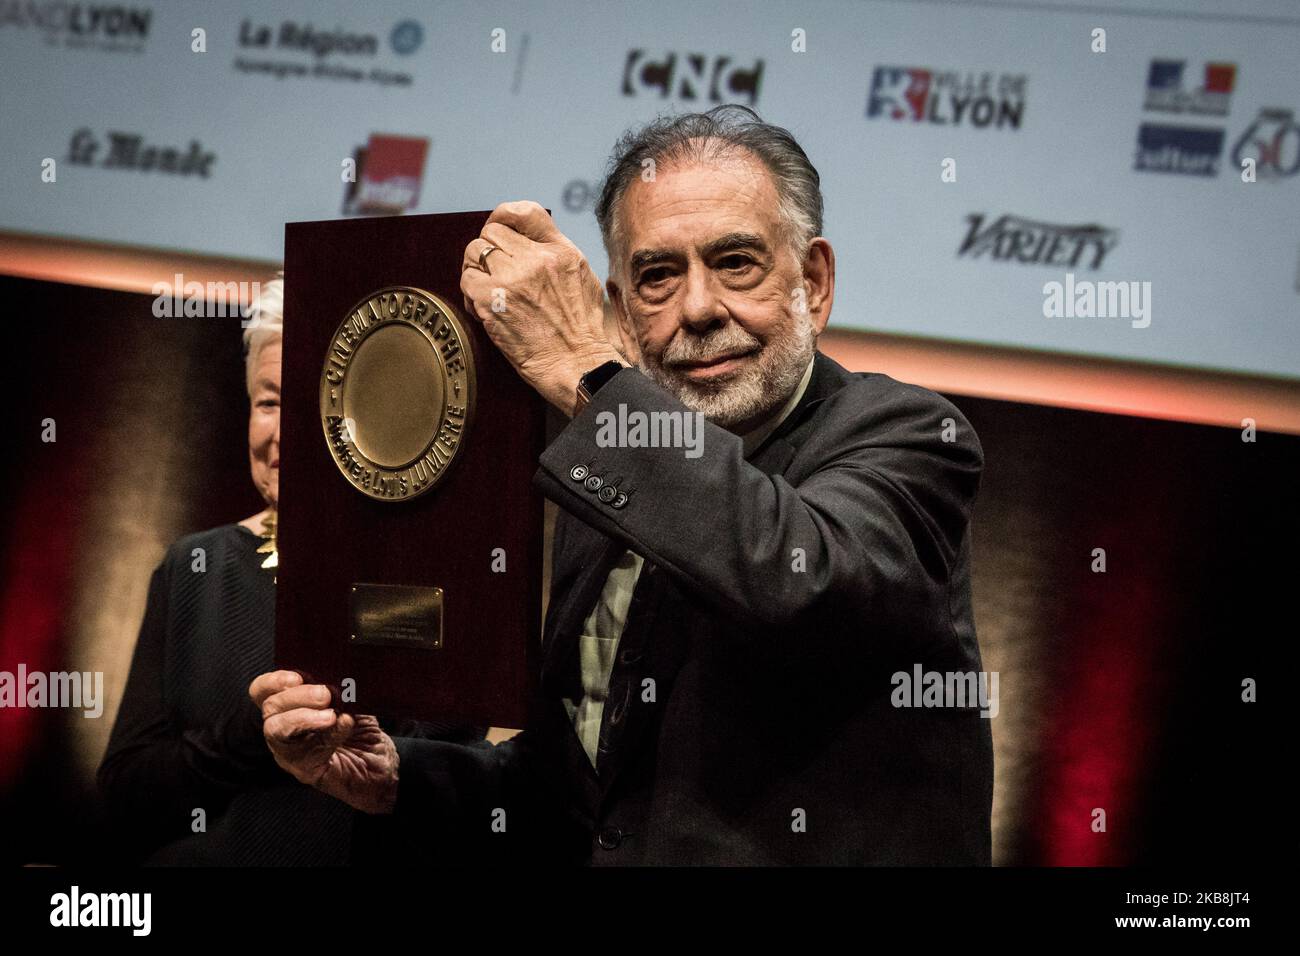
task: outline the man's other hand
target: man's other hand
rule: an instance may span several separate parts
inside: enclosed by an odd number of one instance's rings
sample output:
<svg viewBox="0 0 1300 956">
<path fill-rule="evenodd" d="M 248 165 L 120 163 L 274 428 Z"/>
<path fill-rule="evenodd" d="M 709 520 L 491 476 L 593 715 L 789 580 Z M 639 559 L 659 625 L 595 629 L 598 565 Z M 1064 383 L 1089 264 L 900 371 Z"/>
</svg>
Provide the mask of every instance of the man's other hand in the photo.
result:
<svg viewBox="0 0 1300 956">
<path fill-rule="evenodd" d="M 277 671 L 260 675 L 250 684 L 249 695 L 262 714 L 265 739 L 276 762 L 296 779 L 368 813 L 391 813 L 397 796 L 398 758 L 393 740 L 381 730 L 375 716 L 338 714 L 330 706 L 330 691 L 326 686 L 304 684 L 301 675 L 292 671 Z"/>
</svg>

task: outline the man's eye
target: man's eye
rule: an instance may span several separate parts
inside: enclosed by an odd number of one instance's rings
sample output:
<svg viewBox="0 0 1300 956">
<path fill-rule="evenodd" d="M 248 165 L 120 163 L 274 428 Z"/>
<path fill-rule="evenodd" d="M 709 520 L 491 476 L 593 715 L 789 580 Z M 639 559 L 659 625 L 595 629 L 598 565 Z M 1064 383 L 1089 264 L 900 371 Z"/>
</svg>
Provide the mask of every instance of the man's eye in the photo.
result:
<svg viewBox="0 0 1300 956">
<path fill-rule="evenodd" d="M 279 401 L 275 399 L 264 399 L 258 402 L 258 406 L 262 408 L 274 408 L 279 407 Z"/>
<path fill-rule="evenodd" d="M 728 255 L 719 261 L 719 267 L 725 270 L 732 271 L 740 271 L 752 263 L 748 256 L 738 255 Z"/>
<path fill-rule="evenodd" d="M 641 284 L 654 284 L 667 278 L 669 271 L 667 268 L 656 268 L 647 270 L 641 274 Z"/>
</svg>

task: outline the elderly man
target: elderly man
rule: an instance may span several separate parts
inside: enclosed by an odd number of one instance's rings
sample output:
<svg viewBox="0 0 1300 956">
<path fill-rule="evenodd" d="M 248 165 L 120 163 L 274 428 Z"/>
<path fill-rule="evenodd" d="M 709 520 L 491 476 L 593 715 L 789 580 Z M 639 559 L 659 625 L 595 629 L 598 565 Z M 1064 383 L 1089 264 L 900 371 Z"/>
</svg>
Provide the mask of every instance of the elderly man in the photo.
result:
<svg viewBox="0 0 1300 956">
<path fill-rule="evenodd" d="M 819 175 L 789 133 L 736 106 L 660 120 L 619 141 L 597 211 L 612 271 L 606 285 L 631 368 L 604 333 L 601 286 L 582 254 L 533 202 L 502 204 L 466 251 L 461 291 L 488 334 L 525 380 L 572 419 L 541 457 L 535 484 L 560 506 L 539 696 L 527 730 L 498 747 L 388 738 L 370 718 L 334 713 L 327 691 L 284 671 L 261 676 L 251 686 L 273 754 L 295 777 L 381 818 L 400 844 L 429 860 L 475 858 L 589 863 L 746 864 L 987 864 L 990 860 L 992 736 L 976 702 L 938 693 L 929 676 L 975 678 L 981 667 L 970 602 L 968 523 L 982 468 L 981 445 L 961 413 L 932 392 L 876 374 L 850 373 L 815 350 L 833 305 L 835 259 L 823 236 Z"/>
</svg>

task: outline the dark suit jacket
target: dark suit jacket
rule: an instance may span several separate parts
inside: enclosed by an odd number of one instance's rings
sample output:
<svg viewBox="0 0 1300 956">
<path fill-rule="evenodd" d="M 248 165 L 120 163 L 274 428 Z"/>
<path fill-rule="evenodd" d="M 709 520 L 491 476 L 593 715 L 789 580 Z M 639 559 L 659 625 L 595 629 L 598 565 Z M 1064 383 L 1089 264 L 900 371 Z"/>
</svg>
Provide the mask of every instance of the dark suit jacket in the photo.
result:
<svg viewBox="0 0 1300 956">
<path fill-rule="evenodd" d="M 538 699 L 525 733 L 495 748 L 399 739 L 399 797 L 389 827 L 399 828 L 399 845 L 430 860 L 482 858 L 608 864 L 989 864 L 992 769 L 991 727 L 974 707 L 904 708 L 891 704 L 895 672 L 981 670 L 970 600 L 968 523 L 982 468 L 982 447 L 963 414 L 936 393 L 877 374 L 851 373 L 819 353 L 805 396 L 780 428 L 745 461 L 740 438 L 707 422 L 701 456 L 688 459 L 681 448 L 600 447 L 597 438 L 601 412 L 688 410 L 637 370 L 618 372 L 543 453 L 535 483 L 560 506 Z M 577 638 L 612 565 L 626 548 L 646 557 L 613 669 L 601 733 L 599 773 L 591 768 L 561 701 L 582 698 Z M 579 464 L 629 496 L 619 509 L 573 476 Z"/>
</svg>

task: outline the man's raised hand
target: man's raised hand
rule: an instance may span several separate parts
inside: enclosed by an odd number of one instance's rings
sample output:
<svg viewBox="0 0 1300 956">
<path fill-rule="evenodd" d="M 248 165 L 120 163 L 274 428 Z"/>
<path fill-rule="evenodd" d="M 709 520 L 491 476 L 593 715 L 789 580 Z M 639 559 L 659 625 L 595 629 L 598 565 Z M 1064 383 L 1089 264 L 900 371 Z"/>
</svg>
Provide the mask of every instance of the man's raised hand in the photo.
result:
<svg viewBox="0 0 1300 956">
<path fill-rule="evenodd" d="M 461 286 L 467 308 L 480 320 L 489 337 L 525 380 L 547 400 L 568 414 L 572 414 L 578 381 L 585 372 L 609 360 L 621 358 L 604 334 L 603 287 L 579 249 L 561 232 L 545 209 L 533 201 L 501 203 L 491 214 L 480 235 L 467 245 L 462 266 Z"/>
</svg>

